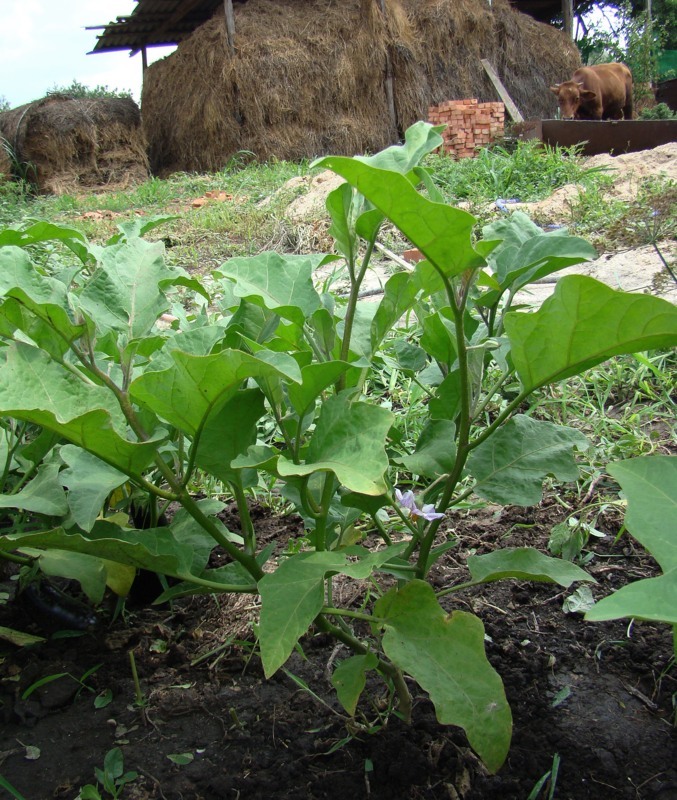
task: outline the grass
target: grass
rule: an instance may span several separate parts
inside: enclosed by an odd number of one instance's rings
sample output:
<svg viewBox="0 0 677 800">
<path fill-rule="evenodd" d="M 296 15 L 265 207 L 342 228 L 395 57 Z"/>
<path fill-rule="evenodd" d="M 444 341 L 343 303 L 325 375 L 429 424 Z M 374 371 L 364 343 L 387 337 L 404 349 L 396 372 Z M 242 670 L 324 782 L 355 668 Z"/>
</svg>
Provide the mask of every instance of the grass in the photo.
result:
<svg viewBox="0 0 677 800">
<path fill-rule="evenodd" d="M 44 218 L 76 226 L 94 241 L 105 242 L 116 230 L 117 223 L 136 214 L 170 215 L 175 218 L 156 230 L 167 246 L 168 260 L 190 271 L 206 275 L 230 257 L 248 255 L 270 249 L 286 252 L 312 252 L 327 250 L 326 219 L 306 225 L 293 224 L 285 215 L 286 206 L 304 190 L 302 183 L 288 184 L 289 179 L 308 176 L 308 164 L 279 161 L 259 164 L 246 152 L 235 154 L 220 172 L 208 175 L 180 173 L 165 179 L 153 178 L 130 191 L 54 197 L 33 197 L 25 184 L 0 184 L 0 226 L 32 218 Z M 450 202 L 466 201 L 470 206 L 492 203 L 498 198 L 531 201 L 545 198 L 558 188 L 573 181 L 581 187 L 579 198 L 570 205 L 570 230 L 608 249 L 659 243 L 677 235 L 677 183 L 653 179 L 643 182 L 633 203 L 610 200 L 603 191 L 612 178 L 601 169 L 589 170 L 575 148 L 542 147 L 530 141 L 504 144 L 481 151 L 477 158 L 456 161 L 444 155 L 433 155 L 425 161 L 438 187 Z M 580 489 L 583 494 L 609 461 L 645 454 L 674 452 L 677 443 L 674 432 L 674 376 L 677 365 L 674 354 L 640 354 L 616 359 L 579 377 L 543 392 L 530 413 L 584 430 L 594 444 Z M 392 362 L 374 374 L 370 390 L 398 414 L 395 447 L 412 445 L 420 432 L 428 396 L 416 382 L 399 372 Z M 382 237 L 384 245 L 395 251 L 406 246 L 392 226 L 385 226 Z M 212 191 L 226 192 L 227 202 L 212 201 L 193 209 L 192 201 Z M 66 258 L 59 247 L 43 246 L 40 259 Z"/>
</svg>

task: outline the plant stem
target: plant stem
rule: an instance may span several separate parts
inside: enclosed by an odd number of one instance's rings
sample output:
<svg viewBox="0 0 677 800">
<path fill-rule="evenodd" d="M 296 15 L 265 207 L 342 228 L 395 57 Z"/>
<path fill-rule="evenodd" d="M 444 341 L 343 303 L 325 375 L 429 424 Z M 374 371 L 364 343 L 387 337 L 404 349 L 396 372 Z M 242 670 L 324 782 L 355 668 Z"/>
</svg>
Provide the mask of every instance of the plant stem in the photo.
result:
<svg viewBox="0 0 677 800">
<path fill-rule="evenodd" d="M 326 550 L 326 533 L 327 519 L 335 488 L 334 474 L 328 471 L 325 476 L 321 500 L 321 506 L 319 515 L 316 522 L 315 533 L 315 547 L 317 551 L 322 551 Z"/>
<path fill-rule="evenodd" d="M 256 552 L 256 534 L 249 510 L 244 490 L 239 482 L 230 482 L 229 484 L 234 494 L 238 509 L 244 541 L 244 547 L 245 553 L 253 557 Z"/>
<path fill-rule="evenodd" d="M 411 722 L 412 704 L 412 699 L 402 673 L 399 669 L 392 664 L 378 658 L 377 669 L 391 679 L 400 702 L 400 711 L 406 722 Z M 315 623 L 320 630 L 331 635 L 349 647 L 354 652 L 361 655 L 368 653 L 369 649 L 353 635 L 329 622 L 323 614 L 319 614 L 315 619 Z"/>
</svg>

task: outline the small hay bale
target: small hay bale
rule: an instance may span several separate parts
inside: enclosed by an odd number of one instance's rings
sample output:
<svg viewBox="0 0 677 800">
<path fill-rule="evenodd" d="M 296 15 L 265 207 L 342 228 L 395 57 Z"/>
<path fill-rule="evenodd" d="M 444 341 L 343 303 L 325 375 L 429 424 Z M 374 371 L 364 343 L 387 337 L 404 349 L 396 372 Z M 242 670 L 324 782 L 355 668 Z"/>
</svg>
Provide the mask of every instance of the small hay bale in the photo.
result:
<svg viewBox="0 0 677 800">
<path fill-rule="evenodd" d="M 235 6 L 235 55 L 228 54 L 222 10 L 179 45 L 174 53 L 150 66 L 145 74 L 142 102 L 144 127 L 149 144 L 153 172 L 220 170 L 237 150 L 252 151 L 258 159 L 300 159 L 326 154 L 372 153 L 396 141 L 411 124 L 427 117 L 428 108 L 446 100 L 472 97 L 486 103 L 499 99 L 479 60 L 485 57 L 491 62 L 525 117 L 549 116 L 555 104 L 547 86 L 568 77 L 581 61 L 576 47 L 559 31 L 514 10 L 507 0 L 495 0 L 491 5 L 469 0 L 385 0 L 385 15 L 376 0 L 252 0 Z M 390 120 L 384 84 L 388 59 L 392 68 L 397 130 Z"/>
<path fill-rule="evenodd" d="M 59 94 L 53 94 L 32 103 L 0 113 L 0 133 L 9 144 L 18 163 L 23 165 L 28 179 L 34 182 L 39 192 L 59 194 L 82 190 L 123 189 L 146 180 L 149 174 L 145 140 L 142 132 L 139 107 L 130 98 L 76 98 Z"/>
</svg>

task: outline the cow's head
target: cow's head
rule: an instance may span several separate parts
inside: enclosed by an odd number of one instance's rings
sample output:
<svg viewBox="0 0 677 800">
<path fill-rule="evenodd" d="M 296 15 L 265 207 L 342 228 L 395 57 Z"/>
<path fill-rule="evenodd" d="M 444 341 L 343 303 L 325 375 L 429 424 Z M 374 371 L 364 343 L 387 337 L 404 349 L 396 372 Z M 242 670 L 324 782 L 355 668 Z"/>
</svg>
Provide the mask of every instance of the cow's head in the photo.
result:
<svg viewBox="0 0 677 800">
<path fill-rule="evenodd" d="M 570 80 L 554 86 L 549 89 L 557 96 L 562 119 L 575 119 L 582 105 L 595 99 L 596 93 L 593 91 L 585 89 L 583 83 Z"/>
</svg>

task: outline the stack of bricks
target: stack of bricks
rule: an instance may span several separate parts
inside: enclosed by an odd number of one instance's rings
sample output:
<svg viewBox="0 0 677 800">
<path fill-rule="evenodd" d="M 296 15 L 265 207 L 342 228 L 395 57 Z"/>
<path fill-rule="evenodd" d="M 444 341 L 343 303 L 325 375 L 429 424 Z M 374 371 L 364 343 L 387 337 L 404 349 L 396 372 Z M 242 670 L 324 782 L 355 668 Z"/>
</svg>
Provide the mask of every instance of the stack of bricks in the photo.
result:
<svg viewBox="0 0 677 800">
<path fill-rule="evenodd" d="M 502 102 L 478 103 L 478 99 L 465 99 L 456 101 L 447 101 L 437 106 L 430 106 L 429 111 L 429 123 L 448 126 L 442 133 L 444 141 L 443 147 L 446 153 L 457 158 L 475 157 L 477 148 L 484 147 L 503 135 L 505 110 Z"/>
</svg>

